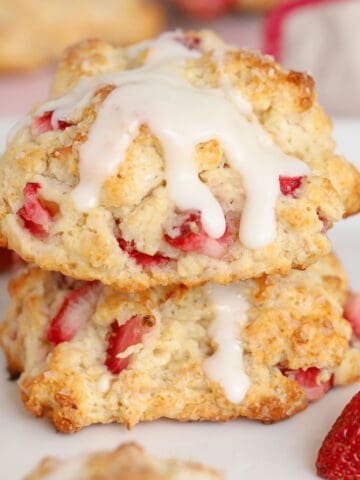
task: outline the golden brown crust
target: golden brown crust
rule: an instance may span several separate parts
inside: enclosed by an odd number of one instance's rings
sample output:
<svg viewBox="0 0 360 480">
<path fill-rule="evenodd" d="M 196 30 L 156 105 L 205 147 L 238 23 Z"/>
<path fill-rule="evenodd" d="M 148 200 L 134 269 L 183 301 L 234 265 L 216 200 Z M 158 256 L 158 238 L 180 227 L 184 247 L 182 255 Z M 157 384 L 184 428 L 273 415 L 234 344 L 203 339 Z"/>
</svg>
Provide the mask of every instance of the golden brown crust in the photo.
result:
<svg viewBox="0 0 360 480">
<path fill-rule="evenodd" d="M 265 277 L 240 283 L 239 289 L 250 305 L 247 324 L 242 331 L 245 370 L 252 382 L 243 401 L 239 404 L 232 404 L 225 396 L 221 386 L 207 378 L 202 365 L 214 349 L 206 330 L 215 314 L 205 286 L 191 289 L 179 286 L 155 289 L 138 294 L 126 294 L 106 288 L 94 314 L 86 326 L 69 342 L 60 343 L 54 349 L 45 339 L 49 323 L 59 309 L 69 288 L 61 275 L 46 272 L 34 267 L 25 270 L 10 282 L 9 290 L 12 300 L 1 328 L 1 343 L 9 359 L 15 358 L 23 371 L 19 383 L 26 408 L 38 416 L 47 415 L 59 431 L 74 432 L 91 423 L 121 422 L 130 427 L 141 421 L 148 421 L 163 417 L 186 421 L 223 421 L 242 416 L 270 423 L 290 416 L 307 407 L 307 401 L 301 385 L 283 375 L 282 370 L 306 369 L 315 366 L 330 375 L 346 360 L 336 383 L 346 383 L 358 377 L 360 372 L 360 360 L 349 347 L 351 332 L 350 324 L 342 318 L 342 308 L 347 292 L 347 280 L 337 260 L 330 255 L 305 271 L 292 271 L 288 277 Z M 107 334 L 115 317 L 122 324 L 135 314 L 150 315 L 156 320 L 156 325 L 141 349 L 133 357 L 128 367 L 118 375 L 111 375 L 104 366 Z"/>
<path fill-rule="evenodd" d="M 145 453 L 141 447 L 134 443 L 128 443 L 120 446 L 112 452 L 101 452 L 95 453 L 76 459 L 64 461 L 51 457 L 43 459 L 38 466 L 25 480 L 40 480 L 52 473 L 59 475 L 64 468 L 72 468 L 75 473 L 71 478 L 75 480 L 78 478 L 90 480 L 175 480 L 181 477 L 190 480 L 220 480 L 224 477 L 219 472 L 195 463 L 172 459 L 173 460 L 158 460 Z"/>
<path fill-rule="evenodd" d="M 0 71 L 26 70 L 35 68 L 55 60 L 59 57 L 64 48 L 89 36 L 100 37 L 119 45 L 127 45 L 154 36 L 161 30 L 164 20 L 164 14 L 160 5 L 149 0 L 76 0 L 70 1 L 52 0 L 48 2 L 43 2 L 39 0 L 2 0 L 0 10 L 0 20 L 1 24 L 0 37 Z"/>
<path fill-rule="evenodd" d="M 314 174 L 305 180 L 296 198 L 280 195 L 276 206 L 277 224 L 277 238 L 271 245 L 255 250 L 246 249 L 238 240 L 237 233 L 244 197 L 241 175 L 222 164 L 222 150 L 217 141 L 210 141 L 197 147 L 196 160 L 201 178 L 220 201 L 230 223 L 231 243 L 225 256 L 218 260 L 198 253 L 184 252 L 170 246 L 163 238 L 164 229 L 173 222 L 176 212 L 175 206 L 168 196 L 165 184 L 164 163 L 159 142 L 145 126 L 141 128 L 117 174 L 104 183 L 100 196 L 100 205 L 84 214 L 76 210 L 70 193 L 78 182 L 78 147 L 85 139 L 99 107 L 111 90 L 108 85 L 99 89 L 87 108 L 78 114 L 76 124 L 63 131 L 50 131 L 33 139 L 29 127 L 22 128 L 2 160 L 0 216 L 1 229 L 10 246 L 28 262 L 34 262 L 44 269 L 60 271 L 64 274 L 86 280 L 99 279 L 105 284 L 128 291 L 143 290 L 153 286 L 183 283 L 190 287 L 210 280 L 223 284 L 266 274 L 286 274 L 291 267 L 304 268 L 330 251 L 330 243 L 323 231 L 324 222 L 330 227 L 345 214 L 355 213 L 360 207 L 360 175 L 353 166 L 334 154 L 334 142 L 331 136 L 331 122 L 318 105 L 312 79 L 308 75 L 284 70 L 270 58 L 245 51 L 228 50 L 224 57 L 224 70 L 234 85 L 252 105 L 256 117 L 284 151 L 306 161 Z M 123 50 L 102 41 L 91 40 L 71 48 L 58 67 L 51 94 L 56 97 L 69 91 L 81 76 L 122 70 L 141 65 L 147 53 L 142 52 L 134 59 Z M 23 188 L 27 182 L 40 182 L 42 199 L 59 204 L 59 210 L 51 235 L 45 240 L 34 238 L 24 227 L 16 213 L 23 204 Z M 203 51 L 202 58 L 189 61 L 183 73 L 188 80 L 199 87 L 219 85 L 219 75 L 213 57 L 213 51 L 222 43 L 207 31 L 200 35 Z M 158 252 L 174 260 L 165 265 L 142 267 L 120 249 L 116 239 L 119 235 L 129 242 L 133 242 L 141 252 L 152 255 Z"/>
</svg>

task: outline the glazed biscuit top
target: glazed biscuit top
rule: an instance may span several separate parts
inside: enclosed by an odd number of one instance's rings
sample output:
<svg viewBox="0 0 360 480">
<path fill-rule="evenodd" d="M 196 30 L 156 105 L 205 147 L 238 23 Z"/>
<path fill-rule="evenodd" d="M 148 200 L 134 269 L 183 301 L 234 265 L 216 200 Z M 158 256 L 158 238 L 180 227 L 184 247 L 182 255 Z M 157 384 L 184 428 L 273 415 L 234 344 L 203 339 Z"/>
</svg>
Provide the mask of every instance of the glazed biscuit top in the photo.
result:
<svg viewBox="0 0 360 480">
<path fill-rule="evenodd" d="M 97 40 L 86 41 L 68 50 L 56 73 L 50 99 L 37 107 L 10 135 L 10 142 L 0 164 L 0 220 L 2 240 L 29 262 L 82 280 L 96 280 L 129 291 L 138 291 L 159 285 L 182 284 L 193 286 L 209 281 L 224 284 L 268 274 L 285 274 L 292 268 L 305 268 L 330 251 L 330 243 L 325 234 L 334 222 L 360 209 L 360 175 L 353 166 L 335 154 L 330 121 L 317 103 L 313 82 L 309 76 L 284 70 L 270 58 L 226 45 L 210 32 L 186 33 L 176 31 L 128 48 L 118 48 Z"/>
<path fill-rule="evenodd" d="M 279 177 L 302 177 L 310 174 L 310 168 L 300 160 L 283 152 L 261 126 L 253 112 L 251 105 L 221 71 L 225 46 L 217 48 L 214 52 L 213 59 L 220 72 L 217 86 L 211 87 L 194 85 L 181 73 L 189 60 L 201 58 L 204 53 L 198 46 L 196 40 L 185 39 L 180 32 L 162 34 L 158 39 L 128 48 L 126 53 L 130 61 L 140 53 L 148 52 L 140 66 L 122 71 L 80 78 L 79 82 L 65 95 L 45 103 L 35 113 L 40 116 L 52 111 L 51 125 L 56 131 L 61 123 L 74 124 L 79 111 L 83 110 L 98 89 L 104 85 L 112 85 L 112 90 L 99 108 L 97 116 L 88 133 L 88 137 L 79 147 L 79 182 L 71 194 L 78 210 L 87 211 L 99 204 L 99 192 L 106 179 L 116 174 L 132 141 L 138 136 L 141 125 L 147 125 L 161 143 L 165 160 L 166 182 L 169 195 L 181 211 L 194 210 L 201 212 L 201 221 L 207 234 L 214 238 L 223 237 L 226 227 L 225 216 L 219 203 L 206 185 L 200 180 L 194 156 L 198 144 L 216 139 L 221 146 L 229 164 L 243 177 L 246 198 L 240 225 L 240 239 L 244 245 L 250 248 L 264 247 L 273 241 L 276 235 L 275 202 L 280 192 Z"/>
</svg>

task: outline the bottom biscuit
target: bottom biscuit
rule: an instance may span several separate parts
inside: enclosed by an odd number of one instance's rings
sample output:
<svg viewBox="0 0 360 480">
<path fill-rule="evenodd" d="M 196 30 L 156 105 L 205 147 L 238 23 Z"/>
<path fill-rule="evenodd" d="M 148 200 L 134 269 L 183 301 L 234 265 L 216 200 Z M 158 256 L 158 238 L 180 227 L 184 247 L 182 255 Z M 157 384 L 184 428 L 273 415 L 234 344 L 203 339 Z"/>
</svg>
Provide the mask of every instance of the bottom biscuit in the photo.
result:
<svg viewBox="0 0 360 480">
<path fill-rule="evenodd" d="M 93 423 L 121 422 L 131 427 L 140 421 L 148 421 L 164 417 L 185 421 L 224 421 L 240 416 L 271 422 L 289 417 L 306 408 L 308 402 L 322 397 L 333 384 L 351 383 L 360 376 L 360 351 L 351 346 L 352 325 L 342 317 L 348 286 L 339 262 L 329 255 L 305 271 L 292 271 L 288 277 L 271 276 L 227 286 L 207 285 L 190 289 L 179 286 L 153 289 L 139 294 L 127 294 L 113 290 L 96 282 L 75 281 L 57 273 L 45 272 L 36 267 L 28 267 L 17 274 L 9 286 L 11 301 L 1 328 L 1 342 L 6 354 L 11 374 L 21 373 L 18 381 L 25 407 L 38 416 L 46 414 L 60 432 L 73 432 Z"/>
</svg>

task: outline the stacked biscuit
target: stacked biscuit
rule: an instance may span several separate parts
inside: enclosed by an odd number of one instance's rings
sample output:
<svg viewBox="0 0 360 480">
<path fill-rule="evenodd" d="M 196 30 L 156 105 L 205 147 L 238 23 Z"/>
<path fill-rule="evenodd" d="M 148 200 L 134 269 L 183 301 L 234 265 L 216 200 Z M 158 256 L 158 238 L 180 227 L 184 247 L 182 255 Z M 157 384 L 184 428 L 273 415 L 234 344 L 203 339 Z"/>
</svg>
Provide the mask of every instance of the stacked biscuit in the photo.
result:
<svg viewBox="0 0 360 480">
<path fill-rule="evenodd" d="M 0 333 L 11 374 L 20 375 L 19 384 L 25 407 L 36 415 L 48 415 L 58 430 L 70 433 L 92 423 L 122 422 L 128 426 L 162 417 L 184 421 L 199 420 L 222 421 L 240 416 L 271 422 L 291 416 L 322 396 L 334 385 L 350 383 L 360 375 L 360 352 L 352 345 L 352 325 L 342 315 L 349 288 L 346 276 L 333 254 L 325 231 L 344 216 L 360 210 L 360 175 L 353 166 L 335 154 L 330 121 L 318 105 L 311 77 L 283 69 L 270 58 L 228 47 L 210 32 L 190 33 L 175 32 L 122 50 L 100 41 L 86 41 L 68 51 L 56 72 L 50 99 L 38 107 L 13 131 L 0 168 L 1 192 L 0 219 L 3 241 L 30 265 L 17 273 L 9 285 L 11 301 Z"/>
</svg>

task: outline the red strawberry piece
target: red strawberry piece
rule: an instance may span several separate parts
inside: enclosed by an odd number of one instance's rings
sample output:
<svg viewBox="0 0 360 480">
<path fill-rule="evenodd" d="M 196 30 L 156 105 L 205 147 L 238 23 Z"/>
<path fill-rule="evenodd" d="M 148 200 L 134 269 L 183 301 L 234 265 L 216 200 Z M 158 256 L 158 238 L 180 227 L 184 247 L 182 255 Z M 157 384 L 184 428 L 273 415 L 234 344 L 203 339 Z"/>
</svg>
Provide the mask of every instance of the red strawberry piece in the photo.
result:
<svg viewBox="0 0 360 480">
<path fill-rule="evenodd" d="M 358 392 L 351 400 L 344 409 L 325 438 L 319 451 L 316 463 L 317 473 L 320 477 L 329 480 L 360 480 L 360 392 Z"/>
<path fill-rule="evenodd" d="M 24 205 L 18 210 L 17 215 L 23 220 L 25 228 L 34 236 L 39 238 L 43 238 L 47 237 L 49 233 L 54 220 L 54 214 L 44 203 L 38 196 L 38 192 L 41 187 L 40 183 L 27 183 L 23 190 L 24 201 Z"/>
<path fill-rule="evenodd" d="M 228 240 L 228 225 L 224 234 L 220 239 L 215 239 L 209 236 L 204 230 L 202 225 L 200 212 L 196 211 L 189 211 L 178 216 L 176 223 L 164 236 L 165 240 L 173 247 L 186 252 L 197 252 L 215 258 L 220 258 L 226 253 Z"/>
<path fill-rule="evenodd" d="M 60 130 L 64 130 L 68 127 L 72 125 L 73 125 L 73 124 L 63 120 L 59 120 L 58 123 L 58 129 Z"/>
<path fill-rule="evenodd" d="M 47 333 L 47 338 L 50 343 L 56 345 L 62 342 L 69 341 L 84 327 L 94 312 L 102 289 L 100 282 L 86 282 L 80 287 L 69 292 L 66 296 L 59 310 L 55 316 L 51 321 Z"/>
<path fill-rule="evenodd" d="M 297 177 L 292 177 L 280 176 L 279 179 L 281 193 L 286 196 L 289 195 L 295 197 L 295 191 L 299 188 L 300 188 L 302 184 L 303 176 Z"/>
<path fill-rule="evenodd" d="M 128 242 L 123 239 L 119 238 L 117 240 L 120 247 L 122 251 L 126 252 L 130 257 L 134 259 L 137 264 L 146 267 L 165 264 L 172 260 L 171 258 L 163 256 L 158 253 L 154 255 L 149 255 L 138 251 L 135 246 L 135 242 Z"/>
<path fill-rule="evenodd" d="M 328 231 L 329 227 L 329 222 L 327 218 L 321 213 L 319 207 L 317 210 L 317 214 L 320 221 L 323 223 L 323 227 L 322 228 L 321 233 L 325 234 Z"/>
<path fill-rule="evenodd" d="M 45 112 L 44 114 L 38 117 L 33 118 L 31 126 L 31 132 L 34 137 L 36 137 L 46 132 L 54 130 L 51 122 L 52 118 L 53 112 Z M 72 124 L 63 120 L 59 120 L 57 129 L 63 130 Z"/>
<path fill-rule="evenodd" d="M 353 293 L 348 296 L 344 309 L 344 317 L 351 323 L 354 335 L 360 339 L 360 293 L 354 294 Z"/>
<path fill-rule="evenodd" d="M 231 8 L 234 3 L 234 0 L 174 0 L 176 5 L 184 11 L 187 15 L 206 20 L 212 18 L 214 18 L 227 12 Z"/>
<path fill-rule="evenodd" d="M 13 261 L 13 252 L 12 251 L 5 248 L 0 248 L 0 273 L 4 271 L 5 271 L 9 270 L 12 265 Z"/>
<path fill-rule="evenodd" d="M 306 370 L 301 369 L 293 370 L 283 370 L 283 374 L 289 378 L 298 382 L 304 390 L 308 401 L 314 401 L 319 400 L 324 397 L 331 387 L 333 383 L 333 376 L 327 381 L 323 382 L 319 381 L 319 375 L 321 372 L 321 370 L 315 367 L 311 367 Z"/>
<path fill-rule="evenodd" d="M 184 35 L 182 36 L 177 38 L 176 40 L 182 44 L 187 48 L 190 50 L 195 50 L 199 48 L 201 43 L 201 39 L 197 36 L 193 35 Z"/>
<path fill-rule="evenodd" d="M 120 358 L 119 355 L 127 350 L 131 346 L 136 345 L 142 342 L 143 336 L 149 332 L 153 326 L 153 318 L 148 316 L 134 315 L 126 323 L 119 326 L 119 325 L 116 319 L 111 325 L 111 330 L 108 336 L 108 346 L 106 352 L 106 357 L 105 364 L 109 371 L 114 374 L 118 374 L 128 366 L 132 355 L 130 353 L 128 356 Z"/>
<path fill-rule="evenodd" d="M 52 112 L 45 112 L 42 116 L 36 117 L 32 119 L 31 130 L 32 136 L 36 137 L 48 131 L 54 130 L 51 124 Z"/>
</svg>

